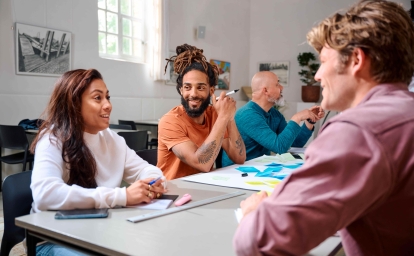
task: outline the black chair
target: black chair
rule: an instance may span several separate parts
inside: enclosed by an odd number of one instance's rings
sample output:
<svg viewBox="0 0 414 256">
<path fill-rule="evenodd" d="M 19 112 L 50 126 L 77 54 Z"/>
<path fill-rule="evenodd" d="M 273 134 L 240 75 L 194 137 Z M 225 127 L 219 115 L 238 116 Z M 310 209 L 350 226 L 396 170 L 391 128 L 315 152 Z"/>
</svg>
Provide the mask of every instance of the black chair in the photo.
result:
<svg viewBox="0 0 414 256">
<path fill-rule="evenodd" d="M 221 168 L 222 168 L 222 162 L 223 148 L 220 148 L 220 150 L 215 161 L 216 169 Z"/>
<path fill-rule="evenodd" d="M 147 149 L 148 136 L 148 132 L 146 130 L 144 131 L 140 131 L 122 132 L 118 132 L 118 135 L 123 136 L 125 140 L 128 147 L 135 151 Z"/>
<path fill-rule="evenodd" d="M 137 130 L 137 128 L 134 121 L 126 120 L 118 120 L 118 123 L 124 125 L 130 125 L 132 129 L 133 130 Z"/>
<path fill-rule="evenodd" d="M 118 120 L 118 123 L 124 125 L 130 125 L 132 129 L 133 130 L 137 130 L 137 129 L 136 125 L 134 121 L 126 120 Z M 156 149 L 158 145 L 158 140 L 157 138 L 154 138 L 147 142 L 147 148 L 152 149 L 152 148 L 154 145 Z"/>
<path fill-rule="evenodd" d="M 32 192 L 30 188 L 32 170 L 24 172 L 11 175 L 6 178 L 3 185 L 3 203 L 4 225 L 4 231 L 0 251 L 0 256 L 8 256 L 11 250 L 14 246 L 25 238 L 25 229 L 15 226 L 15 218 L 29 214 L 31 209 L 31 205 L 33 201 L 32 196 Z"/>
<path fill-rule="evenodd" d="M 150 164 L 153 165 L 157 165 L 157 155 L 158 149 L 149 149 L 145 150 L 142 150 L 136 151 L 137 155 L 141 157 L 142 159 L 146 161 Z"/>
<path fill-rule="evenodd" d="M 16 153 L 4 156 L 1 156 L 0 152 L 0 190 L 1 192 L 2 171 L 1 162 L 9 164 L 16 164 L 23 163 L 22 171 L 26 171 L 26 163 L 29 162 L 29 169 L 33 168 L 32 164 L 34 160 L 34 155 L 29 152 L 29 143 L 24 129 L 20 126 L 0 125 L 0 149 L 4 148 L 16 150 L 24 150 L 24 152 Z"/>
<path fill-rule="evenodd" d="M 130 125 L 118 124 L 109 124 L 109 128 L 112 129 L 128 130 L 132 130 L 132 127 Z"/>
<path fill-rule="evenodd" d="M 148 143 L 148 148 L 151 149 L 152 149 L 152 148 L 154 145 L 156 149 L 158 146 L 158 139 L 156 138 L 152 138 Z"/>
</svg>

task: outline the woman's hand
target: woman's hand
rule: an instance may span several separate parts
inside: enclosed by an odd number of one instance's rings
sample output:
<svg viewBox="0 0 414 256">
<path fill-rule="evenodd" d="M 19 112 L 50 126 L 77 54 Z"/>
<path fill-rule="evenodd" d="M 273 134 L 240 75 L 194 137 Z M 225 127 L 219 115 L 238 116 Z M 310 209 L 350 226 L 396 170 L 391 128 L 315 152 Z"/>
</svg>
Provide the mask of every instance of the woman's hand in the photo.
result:
<svg viewBox="0 0 414 256">
<path fill-rule="evenodd" d="M 153 198 L 159 198 L 162 194 L 166 192 L 162 184 L 163 180 L 160 179 L 152 185 L 148 184 L 155 178 L 146 178 L 148 179 L 139 180 L 130 185 L 126 190 L 127 200 L 126 204 L 127 206 L 139 204 L 143 202 L 149 203 Z"/>
</svg>

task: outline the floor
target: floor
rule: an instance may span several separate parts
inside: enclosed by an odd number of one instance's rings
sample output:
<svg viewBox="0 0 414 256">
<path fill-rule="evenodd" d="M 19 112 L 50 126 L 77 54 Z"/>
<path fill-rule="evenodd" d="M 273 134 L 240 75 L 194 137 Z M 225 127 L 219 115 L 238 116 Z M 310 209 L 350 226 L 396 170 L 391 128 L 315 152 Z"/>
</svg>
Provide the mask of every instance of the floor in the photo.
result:
<svg viewBox="0 0 414 256">
<path fill-rule="evenodd" d="M 22 255 L 26 256 L 25 250 L 21 242 L 12 249 L 9 255 L 10 256 L 22 256 Z M 3 211 L 2 193 L 0 191 L 0 242 L 1 242 L 3 235 L 4 226 Z"/>
</svg>

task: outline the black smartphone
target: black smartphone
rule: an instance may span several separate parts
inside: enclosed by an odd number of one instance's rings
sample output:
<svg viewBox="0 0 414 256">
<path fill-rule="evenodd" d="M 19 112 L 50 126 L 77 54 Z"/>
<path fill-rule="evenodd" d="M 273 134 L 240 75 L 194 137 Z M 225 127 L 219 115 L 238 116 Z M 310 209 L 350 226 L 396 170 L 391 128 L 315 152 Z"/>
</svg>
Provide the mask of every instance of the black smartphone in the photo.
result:
<svg viewBox="0 0 414 256">
<path fill-rule="evenodd" d="M 168 195 L 164 194 L 159 198 L 157 199 L 169 199 L 173 201 L 174 201 L 180 196 L 178 195 Z"/>
<path fill-rule="evenodd" d="M 55 219 L 75 219 L 96 218 L 106 218 L 108 215 L 108 208 L 103 208 L 105 209 L 83 209 L 67 210 L 63 210 L 57 211 L 55 215 Z"/>
<path fill-rule="evenodd" d="M 302 157 L 297 154 L 293 153 L 290 154 L 296 159 L 298 159 L 302 160 Z"/>
</svg>

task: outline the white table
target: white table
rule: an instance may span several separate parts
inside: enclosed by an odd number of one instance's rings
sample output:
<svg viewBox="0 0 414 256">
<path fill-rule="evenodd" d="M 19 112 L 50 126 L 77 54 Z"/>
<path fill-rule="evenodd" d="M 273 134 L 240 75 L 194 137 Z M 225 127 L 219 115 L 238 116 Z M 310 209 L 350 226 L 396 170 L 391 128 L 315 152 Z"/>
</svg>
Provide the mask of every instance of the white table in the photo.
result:
<svg viewBox="0 0 414 256">
<path fill-rule="evenodd" d="M 188 193 L 192 195 L 193 201 L 201 200 L 237 191 L 244 191 L 245 195 L 232 198 L 179 212 L 137 223 L 127 222 L 127 218 L 150 212 L 150 210 L 141 210 L 128 208 L 110 209 L 108 218 L 101 219 L 54 220 L 54 212 L 43 212 L 16 218 L 16 225 L 27 229 L 28 256 L 33 255 L 33 238 L 37 237 L 87 252 L 92 254 L 115 255 L 178 255 L 182 256 L 205 255 L 234 255 L 232 244 L 232 239 L 238 224 L 234 212 L 239 206 L 240 201 L 255 192 L 188 182 L 179 179 L 168 182 L 169 194 L 176 194 L 181 195 Z M 340 237 L 330 237 L 307 255 L 327 255 L 337 247 L 340 242 Z"/>
</svg>

